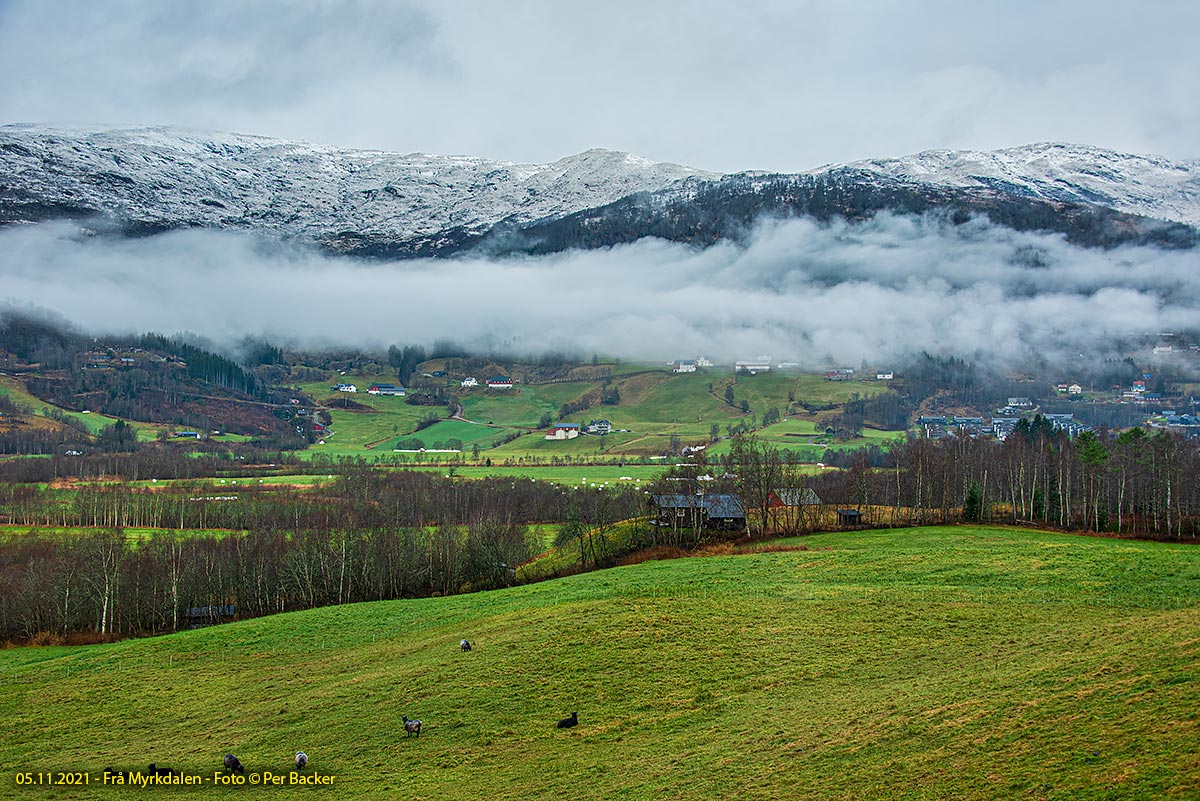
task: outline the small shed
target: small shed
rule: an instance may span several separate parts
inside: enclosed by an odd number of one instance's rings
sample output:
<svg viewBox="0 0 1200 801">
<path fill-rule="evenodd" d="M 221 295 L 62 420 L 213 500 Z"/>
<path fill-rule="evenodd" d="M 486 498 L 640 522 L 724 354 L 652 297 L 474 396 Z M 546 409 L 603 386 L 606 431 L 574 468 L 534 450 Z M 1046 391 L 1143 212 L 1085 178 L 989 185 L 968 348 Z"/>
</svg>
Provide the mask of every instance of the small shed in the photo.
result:
<svg viewBox="0 0 1200 801">
<path fill-rule="evenodd" d="M 221 604 L 197 607 L 190 607 L 186 609 L 184 617 L 189 628 L 199 628 L 233 620 L 236 614 L 236 607 L 231 604 Z"/>
<path fill-rule="evenodd" d="M 838 524 L 842 526 L 857 525 L 861 525 L 863 521 L 861 511 L 854 509 L 837 509 Z"/>
</svg>

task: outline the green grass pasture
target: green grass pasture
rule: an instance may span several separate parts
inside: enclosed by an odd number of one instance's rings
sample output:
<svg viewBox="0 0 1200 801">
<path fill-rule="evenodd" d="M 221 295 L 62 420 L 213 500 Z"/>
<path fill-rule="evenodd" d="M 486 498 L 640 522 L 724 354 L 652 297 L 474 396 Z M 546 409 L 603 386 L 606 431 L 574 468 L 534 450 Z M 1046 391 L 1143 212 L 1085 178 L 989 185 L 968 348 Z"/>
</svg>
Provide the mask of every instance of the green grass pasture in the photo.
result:
<svg viewBox="0 0 1200 801">
<path fill-rule="evenodd" d="M 19 787 L 15 772 L 88 771 L 94 783 L 105 765 L 135 770 L 153 762 L 211 779 L 226 752 L 237 753 L 252 774 L 286 773 L 298 748 L 311 756 L 310 774 L 335 775 L 334 785 L 312 792 L 326 799 L 616 799 L 1190 799 L 1200 794 L 1200 550 L 1192 547 L 1065 536 L 993 526 L 826 534 L 794 542 L 809 549 L 652 562 L 496 592 L 315 610 L 113 645 L 16 649 L 0 652 L 0 754 L 6 798 L 112 798 L 120 789 Z M 245 797 L 250 787 L 216 788 L 209 784 L 157 793 L 178 798 Z M 401 714 L 425 721 L 420 739 L 404 736 Z M 560 731 L 554 721 L 578 710 L 579 727 Z M 476 644 L 469 654 L 457 650 L 463 636 Z M 301 796 L 293 788 L 277 790 L 281 799 Z"/>
</svg>

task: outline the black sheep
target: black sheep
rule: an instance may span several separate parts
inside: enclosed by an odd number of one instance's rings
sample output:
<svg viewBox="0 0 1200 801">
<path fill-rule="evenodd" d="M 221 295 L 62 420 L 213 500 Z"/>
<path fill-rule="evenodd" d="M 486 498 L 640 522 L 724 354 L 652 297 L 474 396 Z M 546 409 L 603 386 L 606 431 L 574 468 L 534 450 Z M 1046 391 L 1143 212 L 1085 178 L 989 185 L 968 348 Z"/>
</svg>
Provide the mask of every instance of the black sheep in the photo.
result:
<svg viewBox="0 0 1200 801">
<path fill-rule="evenodd" d="M 302 770 L 308 765 L 308 758 L 305 752 L 300 751 L 296 753 L 294 762 L 297 770 Z"/>
<path fill-rule="evenodd" d="M 237 757 L 231 753 L 227 753 L 224 757 L 223 762 L 225 770 L 235 773 L 244 774 L 245 772 L 243 765 Z"/>
<path fill-rule="evenodd" d="M 460 642 L 460 647 L 462 651 L 467 652 L 472 651 L 472 646 L 470 642 L 466 639 L 462 639 Z"/>
<path fill-rule="evenodd" d="M 419 738 L 421 730 L 421 720 L 411 720 L 406 717 L 408 716 L 402 716 L 406 732 L 408 736 L 412 736 L 415 733 Z"/>
<path fill-rule="evenodd" d="M 177 773 L 173 769 L 157 767 L 156 763 L 151 763 L 148 767 L 148 773 L 153 776 L 171 777 Z"/>
<path fill-rule="evenodd" d="M 572 712 L 570 717 L 559 720 L 557 724 L 557 728 L 570 728 L 576 726 L 578 723 L 578 711 Z"/>
</svg>

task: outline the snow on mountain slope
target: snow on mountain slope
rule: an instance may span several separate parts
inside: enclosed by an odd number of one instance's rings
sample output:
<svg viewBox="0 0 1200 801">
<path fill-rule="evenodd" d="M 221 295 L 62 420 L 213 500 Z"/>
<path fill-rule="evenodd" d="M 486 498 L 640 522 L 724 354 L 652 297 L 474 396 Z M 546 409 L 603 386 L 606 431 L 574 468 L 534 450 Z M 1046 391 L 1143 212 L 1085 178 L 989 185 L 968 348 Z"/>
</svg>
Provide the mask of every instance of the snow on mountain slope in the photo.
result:
<svg viewBox="0 0 1200 801">
<path fill-rule="evenodd" d="M 545 165 L 514 164 L 478 158 L 360 151 L 260 137 L 167 128 L 79 129 L 0 125 L 0 198 L 9 204 L 40 203 L 99 212 L 136 225 L 251 228 L 327 241 L 343 232 L 398 241 L 428 237 L 453 228 L 480 233 L 503 219 L 518 222 L 563 215 L 613 201 L 633 193 L 659 190 L 687 177 L 717 177 L 709 173 L 605 150 L 591 150 Z"/>
<path fill-rule="evenodd" d="M 488 240 L 489 247 L 522 249 L 524 225 L 540 228 L 533 247 L 555 250 L 604 246 L 650 236 L 711 242 L 727 228 L 722 219 L 769 213 L 855 217 L 894 207 L 920 209 L 952 207 L 969 214 L 1002 212 L 994 217 L 1038 229 L 1070 230 L 1074 213 L 1056 214 L 1052 201 L 1110 215 L 1119 212 L 1200 226 L 1200 163 L 1124 154 L 1085 145 L 1040 144 L 990 152 L 935 150 L 897 159 L 880 159 L 824 167 L 793 175 L 754 173 L 720 175 L 606 150 L 591 150 L 544 165 L 515 164 L 478 158 L 362 151 L 260 137 L 169 128 L 82 129 L 0 125 L 0 224 L 92 216 L 113 221 L 124 233 L 148 233 L 182 227 L 241 229 L 310 241 L 332 251 L 392 257 L 459 253 Z M 1106 223 L 1105 236 L 1087 240 L 1106 245 L 1143 235 L 1138 224 L 1125 220 Z"/>
<path fill-rule="evenodd" d="M 989 152 L 932 150 L 896 159 L 879 159 L 851 163 L 845 166 L 869 171 L 889 178 L 936 185 L 970 188 L 985 187 L 1013 194 L 1066 202 L 1096 204 L 1133 214 L 1200 226 L 1200 161 L 1174 161 L 1152 156 L 1130 155 L 1091 146 L 1054 143 L 1043 143 Z"/>
</svg>

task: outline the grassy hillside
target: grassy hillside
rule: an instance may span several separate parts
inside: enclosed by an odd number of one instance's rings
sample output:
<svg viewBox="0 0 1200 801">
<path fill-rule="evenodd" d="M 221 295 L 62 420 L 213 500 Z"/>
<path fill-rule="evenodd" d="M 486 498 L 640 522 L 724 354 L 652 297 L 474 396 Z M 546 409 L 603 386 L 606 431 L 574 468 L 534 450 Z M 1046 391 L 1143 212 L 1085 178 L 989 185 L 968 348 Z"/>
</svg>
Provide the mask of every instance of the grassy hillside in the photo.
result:
<svg viewBox="0 0 1200 801">
<path fill-rule="evenodd" d="M 572 456 L 613 460 L 665 453 L 672 434 L 685 444 L 707 443 L 713 425 L 722 434 L 742 422 L 757 422 L 769 408 L 787 412 L 794 402 L 825 406 L 844 403 L 854 394 L 869 395 L 884 389 L 878 382 L 830 382 L 815 374 L 773 373 L 756 376 L 737 375 L 719 368 L 691 374 L 674 374 L 662 366 L 624 365 L 613 375 L 611 385 L 619 391 L 621 401 L 613 406 L 595 402 L 606 385 L 595 379 L 542 384 L 520 384 L 512 390 L 462 389 L 455 375 L 442 380 L 446 390 L 461 400 L 464 417 L 481 425 L 447 422 L 416 432 L 416 424 L 429 413 L 445 416 L 445 408 L 407 406 L 402 398 L 368 396 L 363 391 L 349 397 L 364 408 L 355 410 L 331 409 L 333 435 L 303 453 L 394 460 L 392 449 L 399 438 L 420 437 L 427 445 L 453 438 L 463 442 L 465 451 L 477 444 L 495 458 Z M 609 419 L 617 431 L 603 439 L 585 436 L 571 441 L 545 442 L 544 431 L 533 431 L 494 448 L 495 443 L 538 426 L 544 414 L 557 421 L 561 407 L 590 396 L 594 402 L 591 407 L 565 416 L 565 421 L 585 424 L 592 419 Z M 814 462 L 819 460 L 825 448 L 771 426 L 762 431 L 781 449 L 793 450 Z M 299 387 L 326 403 L 337 398 L 329 394 L 327 382 L 312 382 Z M 803 416 L 784 422 L 810 433 L 820 416 Z M 371 376 L 345 375 L 337 380 L 353 381 L 364 388 L 374 380 Z M 735 404 L 725 402 L 725 389 L 733 388 Z M 853 448 L 873 442 L 869 437 L 848 444 Z M 743 399 L 749 403 L 749 414 L 739 408 Z"/>
<path fill-rule="evenodd" d="M 295 749 L 308 751 L 312 770 L 338 776 L 324 798 L 696 798 L 1019 798 L 1056 799 L 1193 798 L 1200 794 L 1200 551 L 1178 546 L 1070 537 L 1012 529 L 967 527 L 830 534 L 803 540 L 810 550 L 685 559 L 645 564 L 493 593 L 316 610 L 147 640 L 83 648 L 16 649 L 0 653 L 0 754 L 7 796 L 35 798 L 112 798 L 114 789 L 56 790 L 16 787 L 13 772 L 140 767 L 152 762 L 210 776 L 226 751 L 235 751 L 251 771 L 286 770 Z M 204 788 L 165 793 L 174 797 L 225 797 L 248 788 Z M 424 719 L 421 739 L 405 738 L 400 715 Z M 553 721 L 578 709 L 580 726 L 558 731 Z M 460 636 L 476 642 L 471 654 L 457 650 Z"/>
</svg>

